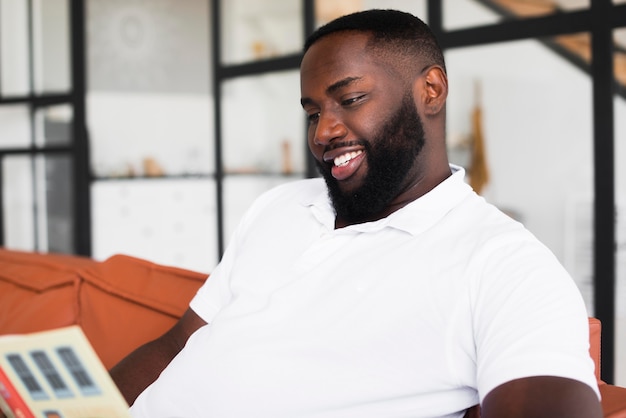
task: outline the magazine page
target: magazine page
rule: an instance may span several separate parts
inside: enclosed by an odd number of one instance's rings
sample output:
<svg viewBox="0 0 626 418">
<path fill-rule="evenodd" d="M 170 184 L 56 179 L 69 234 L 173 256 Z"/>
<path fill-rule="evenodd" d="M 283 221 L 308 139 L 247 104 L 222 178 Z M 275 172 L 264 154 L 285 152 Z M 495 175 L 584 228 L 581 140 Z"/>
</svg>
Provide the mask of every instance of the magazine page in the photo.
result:
<svg viewBox="0 0 626 418">
<path fill-rule="evenodd" d="M 126 403 L 79 326 L 71 326 L 53 330 L 29 334 L 0 336 L 0 405 L 7 417 L 76 418 L 96 417 L 105 418 L 130 417 Z"/>
</svg>

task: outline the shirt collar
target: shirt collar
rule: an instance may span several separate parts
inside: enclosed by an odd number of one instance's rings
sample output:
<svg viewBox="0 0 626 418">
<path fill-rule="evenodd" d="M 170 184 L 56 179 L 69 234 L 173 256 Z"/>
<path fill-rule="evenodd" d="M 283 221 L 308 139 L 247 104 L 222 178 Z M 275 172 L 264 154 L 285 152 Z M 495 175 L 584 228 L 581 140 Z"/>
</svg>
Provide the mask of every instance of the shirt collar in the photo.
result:
<svg viewBox="0 0 626 418">
<path fill-rule="evenodd" d="M 383 219 L 376 221 L 353 225 L 341 229 L 348 231 L 365 232 L 374 232 L 386 228 L 392 228 L 404 231 L 411 234 L 416 235 L 428 229 L 452 209 L 472 191 L 471 187 L 465 182 L 465 170 L 461 167 L 450 164 L 452 175 L 424 195 Z M 334 230 L 335 214 L 325 186 L 322 180 L 323 188 L 318 193 L 307 196 L 301 203 L 309 207 L 316 219 L 329 230 Z"/>
</svg>

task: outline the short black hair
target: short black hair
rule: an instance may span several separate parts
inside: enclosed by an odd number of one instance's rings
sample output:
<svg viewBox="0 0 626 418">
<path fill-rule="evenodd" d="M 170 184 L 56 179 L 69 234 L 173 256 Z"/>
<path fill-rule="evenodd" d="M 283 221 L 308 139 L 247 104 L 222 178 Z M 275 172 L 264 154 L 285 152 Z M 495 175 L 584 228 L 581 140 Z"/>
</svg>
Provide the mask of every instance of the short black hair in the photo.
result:
<svg viewBox="0 0 626 418">
<path fill-rule="evenodd" d="M 384 9 L 371 9 L 342 16 L 320 27 L 307 38 L 304 47 L 304 53 L 321 38 L 334 33 L 344 31 L 359 31 L 373 34 L 369 46 L 376 47 L 383 47 L 385 51 L 395 53 L 405 58 L 422 58 L 424 66 L 439 65 L 445 70 L 445 63 L 442 51 L 432 30 L 420 19 L 412 14 L 396 10 Z"/>
</svg>

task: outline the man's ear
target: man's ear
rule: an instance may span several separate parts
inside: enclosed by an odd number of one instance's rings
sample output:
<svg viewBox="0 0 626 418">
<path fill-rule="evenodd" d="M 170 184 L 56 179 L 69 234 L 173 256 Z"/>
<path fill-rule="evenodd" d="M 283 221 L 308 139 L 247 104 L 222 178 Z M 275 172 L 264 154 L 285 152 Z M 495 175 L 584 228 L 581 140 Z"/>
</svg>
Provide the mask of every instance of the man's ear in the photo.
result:
<svg viewBox="0 0 626 418">
<path fill-rule="evenodd" d="M 423 109 L 425 115 L 430 116 L 434 116 L 440 112 L 444 107 L 448 92 L 448 81 L 444 70 L 439 66 L 435 65 L 428 68 L 416 81 L 414 88 L 414 97 L 421 102 L 417 107 Z"/>
</svg>

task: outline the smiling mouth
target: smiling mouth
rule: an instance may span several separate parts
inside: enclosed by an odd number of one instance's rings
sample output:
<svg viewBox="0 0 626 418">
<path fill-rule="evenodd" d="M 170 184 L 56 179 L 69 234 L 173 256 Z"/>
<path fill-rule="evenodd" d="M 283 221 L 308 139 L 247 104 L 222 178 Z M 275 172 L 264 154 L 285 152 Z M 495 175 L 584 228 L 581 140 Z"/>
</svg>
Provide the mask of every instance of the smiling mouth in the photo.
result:
<svg viewBox="0 0 626 418">
<path fill-rule="evenodd" d="M 347 165 L 351 160 L 355 158 L 359 155 L 363 153 L 362 149 L 357 151 L 354 151 L 343 154 L 338 156 L 334 158 L 333 162 L 336 167 L 341 167 Z"/>
</svg>

